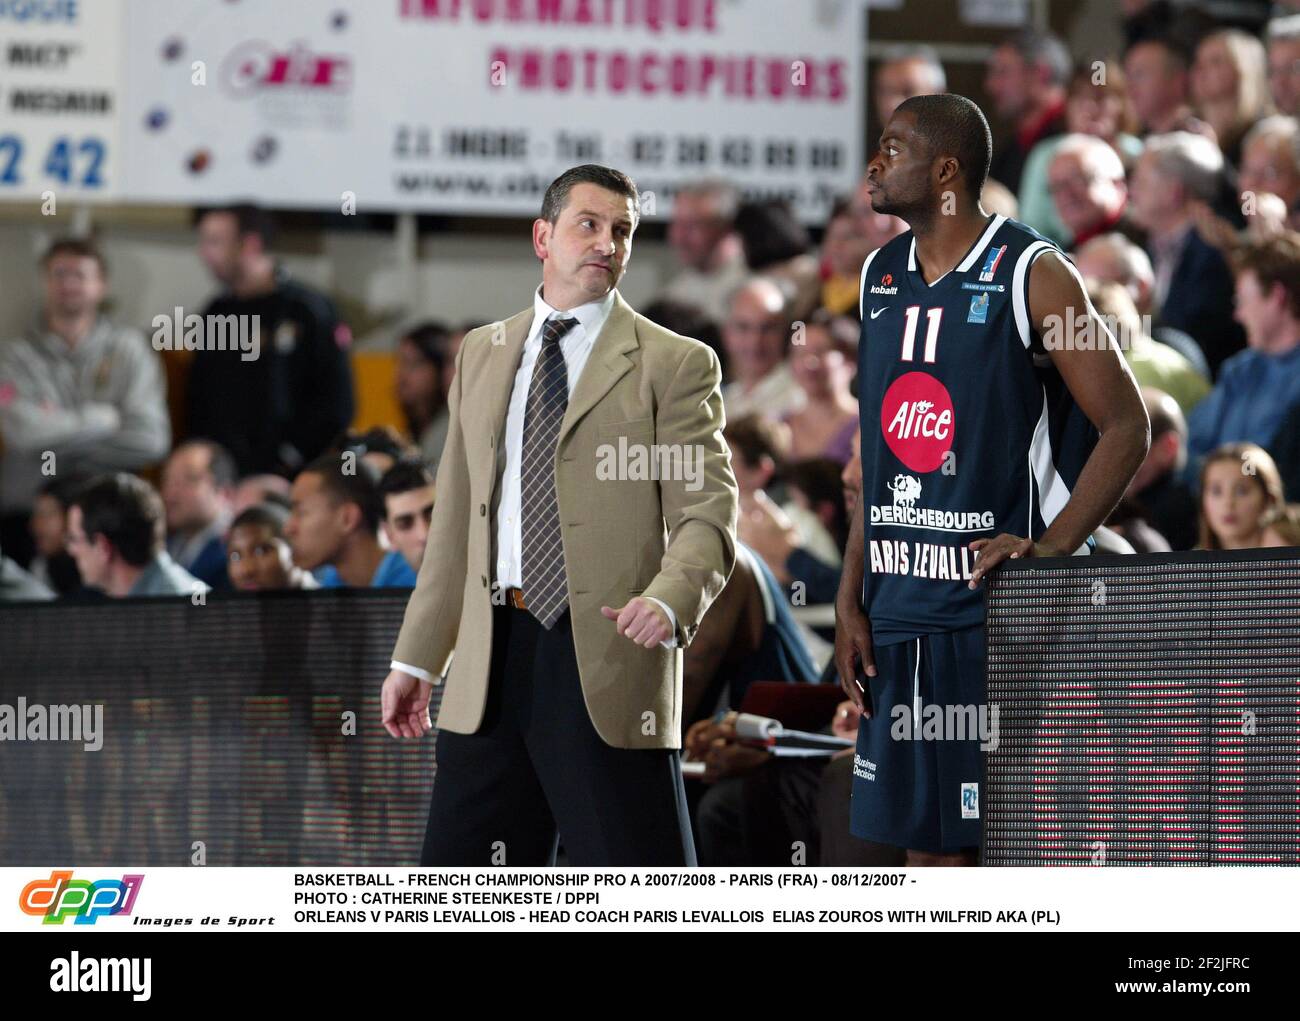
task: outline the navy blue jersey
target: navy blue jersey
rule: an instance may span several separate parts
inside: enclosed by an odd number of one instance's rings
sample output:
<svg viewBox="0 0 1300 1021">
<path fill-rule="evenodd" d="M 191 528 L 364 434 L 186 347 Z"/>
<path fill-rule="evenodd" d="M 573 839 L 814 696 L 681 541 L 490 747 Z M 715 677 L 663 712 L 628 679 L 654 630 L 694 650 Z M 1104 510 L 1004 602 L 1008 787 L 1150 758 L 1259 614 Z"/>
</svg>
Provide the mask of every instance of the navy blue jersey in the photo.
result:
<svg viewBox="0 0 1300 1021">
<path fill-rule="evenodd" d="M 871 254 L 863 267 L 861 285 L 862 320 L 858 383 L 861 420 L 865 549 L 863 603 L 876 642 L 886 645 L 927 634 L 958 630 L 984 623 L 983 590 L 967 587 L 975 559 L 968 543 L 1006 532 L 1038 540 L 1063 506 L 1098 436 L 1051 363 L 1028 313 L 1029 268 L 1038 256 L 1061 249 L 1025 225 L 996 215 L 963 260 L 950 272 L 927 286 L 916 262 L 914 235 L 909 230 Z"/>
</svg>

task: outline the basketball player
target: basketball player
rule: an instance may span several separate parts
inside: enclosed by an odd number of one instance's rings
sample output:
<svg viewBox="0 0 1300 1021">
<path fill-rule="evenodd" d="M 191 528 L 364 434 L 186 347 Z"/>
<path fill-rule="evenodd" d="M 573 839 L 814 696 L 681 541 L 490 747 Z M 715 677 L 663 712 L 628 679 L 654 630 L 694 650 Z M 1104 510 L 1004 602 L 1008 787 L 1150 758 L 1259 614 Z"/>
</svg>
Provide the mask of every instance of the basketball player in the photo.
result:
<svg viewBox="0 0 1300 1021">
<path fill-rule="evenodd" d="M 855 753 L 850 829 L 863 839 L 905 848 L 909 865 L 975 865 L 980 841 L 983 779 L 982 740 L 991 740 L 985 706 L 983 577 L 1005 559 L 1087 553 L 1093 532 L 1114 508 L 1147 452 L 1149 424 L 1134 378 L 1087 300 L 1079 275 L 1058 247 L 1021 223 L 984 212 L 978 201 L 991 163 L 991 137 L 986 118 L 970 99 L 946 93 L 903 101 L 887 124 L 866 173 L 873 209 L 903 218 L 912 228 L 870 254 L 862 270 L 859 369 L 863 490 L 855 511 L 837 601 L 836 663 L 843 688 L 863 712 Z M 936 720 L 981 723 L 949 734 Z"/>
</svg>

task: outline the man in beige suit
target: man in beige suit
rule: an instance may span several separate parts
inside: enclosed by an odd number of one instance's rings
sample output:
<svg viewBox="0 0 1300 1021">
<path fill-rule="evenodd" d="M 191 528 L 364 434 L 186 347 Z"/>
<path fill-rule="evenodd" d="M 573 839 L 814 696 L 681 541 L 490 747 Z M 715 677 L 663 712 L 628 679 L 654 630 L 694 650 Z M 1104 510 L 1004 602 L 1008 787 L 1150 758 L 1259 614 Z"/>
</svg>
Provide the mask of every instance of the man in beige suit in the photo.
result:
<svg viewBox="0 0 1300 1021">
<path fill-rule="evenodd" d="M 588 164 L 564 172 L 548 189 L 531 237 L 543 274 L 531 308 L 468 334 L 459 350 L 449 404 L 450 419 L 428 544 L 382 692 L 383 722 L 393 737 L 417 738 L 428 731 L 431 686 L 444 684 L 438 721 L 437 770 L 422 863 L 436 865 L 533 865 L 553 862 L 558 835 L 574 865 L 681 865 L 695 862 L 680 773 L 682 654 L 733 568 L 738 492 L 724 439 L 719 360 L 706 345 L 667 331 L 634 312 L 615 289 L 627 266 L 639 213 L 639 194 L 626 174 Z"/>
</svg>

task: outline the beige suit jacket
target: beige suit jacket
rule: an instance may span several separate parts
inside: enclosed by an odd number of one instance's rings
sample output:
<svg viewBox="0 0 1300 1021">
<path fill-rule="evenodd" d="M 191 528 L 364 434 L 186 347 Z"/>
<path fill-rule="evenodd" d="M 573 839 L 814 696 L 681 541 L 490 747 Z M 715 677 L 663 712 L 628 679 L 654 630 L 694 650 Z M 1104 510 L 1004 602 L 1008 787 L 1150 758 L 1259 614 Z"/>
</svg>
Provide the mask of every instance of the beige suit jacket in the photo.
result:
<svg viewBox="0 0 1300 1021">
<path fill-rule="evenodd" d="M 675 748 L 681 745 L 682 656 L 707 609 L 725 585 L 734 564 L 738 490 L 724 438 L 719 359 L 706 345 L 666 330 L 637 313 L 616 292 L 614 304 L 573 391 L 556 443 L 556 483 L 576 657 L 586 706 L 597 732 L 610 745 L 623 748 Z M 436 496 L 428 544 L 392 658 L 427 670 L 444 685 L 437 727 L 473 734 L 481 725 L 488 690 L 494 603 L 505 601 L 495 590 L 493 531 L 503 469 L 505 421 L 515 375 L 534 314 L 532 309 L 468 333 L 461 346 L 449 403 L 449 430 L 436 478 Z M 621 636 L 599 607 L 621 607 L 636 594 L 660 599 L 675 613 L 678 647 L 646 649 Z M 656 445 L 677 445 L 695 460 L 637 459 L 637 453 L 655 454 Z"/>
</svg>

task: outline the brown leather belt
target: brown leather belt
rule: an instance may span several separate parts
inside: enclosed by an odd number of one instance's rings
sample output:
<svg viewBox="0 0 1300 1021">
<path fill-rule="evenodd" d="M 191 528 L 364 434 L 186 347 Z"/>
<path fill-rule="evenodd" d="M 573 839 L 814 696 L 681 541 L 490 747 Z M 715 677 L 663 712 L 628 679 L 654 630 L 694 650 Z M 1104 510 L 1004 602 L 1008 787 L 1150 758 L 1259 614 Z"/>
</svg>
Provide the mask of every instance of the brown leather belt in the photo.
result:
<svg viewBox="0 0 1300 1021">
<path fill-rule="evenodd" d="M 521 588 L 510 587 L 505 590 L 507 603 L 518 609 L 522 610 L 527 608 Z"/>
</svg>

